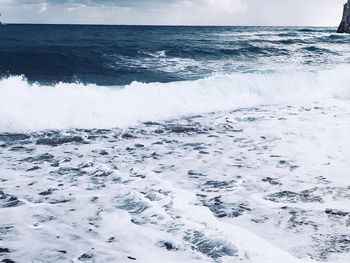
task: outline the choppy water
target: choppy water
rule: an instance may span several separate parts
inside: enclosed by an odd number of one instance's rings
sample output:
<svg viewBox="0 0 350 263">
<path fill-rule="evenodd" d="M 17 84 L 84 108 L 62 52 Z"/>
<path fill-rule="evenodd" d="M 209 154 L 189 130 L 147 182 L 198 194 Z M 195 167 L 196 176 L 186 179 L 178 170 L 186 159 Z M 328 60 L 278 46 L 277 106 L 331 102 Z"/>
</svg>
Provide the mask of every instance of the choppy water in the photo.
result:
<svg viewBox="0 0 350 263">
<path fill-rule="evenodd" d="M 0 198 L 0 260 L 19 262 L 248 262 L 261 263 L 288 262 L 331 262 L 344 263 L 350 261 L 350 185 L 349 172 L 350 140 L 348 134 L 350 127 L 350 36 L 334 34 L 334 28 L 208 27 L 141 27 L 8 25 L 0 27 Z"/>
<path fill-rule="evenodd" d="M 268 72 L 281 69 L 294 70 L 307 68 L 318 69 L 320 65 L 327 67 L 350 62 L 350 52 L 348 46 L 350 39 L 348 35 L 335 34 L 336 28 L 253 27 L 196 27 L 112 26 L 31 25 L 9 25 L 0 27 L 0 75 L 25 75 L 29 81 L 37 81 L 49 83 L 62 81 L 69 82 L 76 81 L 101 85 L 127 85 L 133 81 L 144 82 L 168 82 L 199 79 L 217 73 L 233 73 Z"/>
</svg>

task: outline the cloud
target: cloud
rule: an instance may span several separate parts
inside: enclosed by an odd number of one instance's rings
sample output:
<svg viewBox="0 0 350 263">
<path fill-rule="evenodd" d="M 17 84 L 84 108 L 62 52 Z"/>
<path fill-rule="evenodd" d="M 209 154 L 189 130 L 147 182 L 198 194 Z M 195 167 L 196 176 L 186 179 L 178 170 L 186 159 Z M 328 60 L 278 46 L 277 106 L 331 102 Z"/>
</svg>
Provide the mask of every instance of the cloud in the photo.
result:
<svg viewBox="0 0 350 263">
<path fill-rule="evenodd" d="M 187 8 L 195 6 L 193 2 L 189 1 L 180 1 L 175 3 L 170 7 L 175 8 Z"/>
<path fill-rule="evenodd" d="M 330 25 L 337 26 L 341 17 L 343 3 L 347 0 L 230 0 L 0 0 L 3 20 L 9 23 L 73 23 L 112 24 L 160 24 L 183 25 Z"/>
<path fill-rule="evenodd" d="M 174 8 L 183 9 L 187 9 L 191 8 L 191 12 L 195 13 L 197 12 L 206 13 L 206 15 L 211 14 L 219 14 L 217 15 L 228 14 L 241 13 L 245 11 L 248 6 L 241 1 L 243 0 L 219 0 L 221 1 L 215 0 L 186 0 L 184 1 L 179 1 L 175 2 L 172 6 Z"/>
<path fill-rule="evenodd" d="M 39 13 L 42 13 L 48 10 L 47 9 L 48 4 L 47 3 L 43 3 L 39 11 Z"/>
<path fill-rule="evenodd" d="M 225 13 L 231 14 L 244 12 L 247 8 L 247 5 L 242 2 L 242 0 L 219 0 L 221 1 L 213 0 L 203 0 L 205 7 L 212 11 L 222 14 Z"/>
<path fill-rule="evenodd" d="M 67 10 L 69 13 L 72 12 L 79 10 L 83 8 L 86 8 L 87 6 L 83 4 L 76 4 L 73 6 L 68 8 Z"/>
</svg>

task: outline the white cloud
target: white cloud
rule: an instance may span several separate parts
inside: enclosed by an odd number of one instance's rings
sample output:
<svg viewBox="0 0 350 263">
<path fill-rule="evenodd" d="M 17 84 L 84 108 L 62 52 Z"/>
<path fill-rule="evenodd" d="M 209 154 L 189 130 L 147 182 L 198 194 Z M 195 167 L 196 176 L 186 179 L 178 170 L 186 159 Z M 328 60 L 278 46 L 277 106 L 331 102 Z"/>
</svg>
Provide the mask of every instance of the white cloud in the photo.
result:
<svg viewBox="0 0 350 263">
<path fill-rule="evenodd" d="M 180 8 L 187 9 L 191 8 L 190 12 L 191 11 L 194 13 L 199 11 L 207 14 L 210 13 L 215 13 L 218 15 L 223 14 L 221 15 L 229 14 L 240 13 L 244 12 L 247 8 L 247 5 L 242 2 L 242 0 L 191 0 L 193 1 L 187 0 L 183 0 L 185 1 L 180 1 L 173 4 L 171 7 L 176 8 Z"/>
<path fill-rule="evenodd" d="M 173 8 L 187 8 L 195 6 L 195 4 L 191 1 L 182 1 L 178 2 L 172 5 Z"/>
<path fill-rule="evenodd" d="M 129 7 L 115 6 L 114 7 L 113 5 L 112 10 L 119 11 L 129 11 L 132 9 Z"/>
<path fill-rule="evenodd" d="M 245 11 L 247 9 L 247 5 L 242 2 L 242 0 L 219 0 L 221 1 L 215 0 L 202 0 L 205 8 L 207 8 L 210 12 L 214 12 L 218 13 L 227 14 L 241 13 Z"/>
<path fill-rule="evenodd" d="M 67 10 L 69 13 L 79 10 L 83 8 L 86 8 L 86 5 L 82 4 L 77 4 L 79 5 L 76 5 L 67 9 Z"/>
<path fill-rule="evenodd" d="M 47 10 L 48 3 L 47 5 L 47 3 L 43 3 L 39 11 L 41 13 L 48 11 Z"/>
<path fill-rule="evenodd" d="M 125 0 L 121 1 L 115 0 L 11 0 L 0 0 L 2 20 L 7 23 L 61 23 L 126 24 L 145 24 L 192 25 L 316 25 L 327 25 L 338 26 L 341 18 L 343 5 L 346 0 L 166 0 Z"/>
</svg>

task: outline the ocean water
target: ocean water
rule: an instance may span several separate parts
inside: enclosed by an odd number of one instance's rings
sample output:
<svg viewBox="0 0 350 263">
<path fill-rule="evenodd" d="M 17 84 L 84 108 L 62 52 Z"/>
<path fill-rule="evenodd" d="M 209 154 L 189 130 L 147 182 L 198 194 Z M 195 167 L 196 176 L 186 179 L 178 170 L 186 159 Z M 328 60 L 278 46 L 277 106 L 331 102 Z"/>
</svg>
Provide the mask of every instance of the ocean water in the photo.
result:
<svg viewBox="0 0 350 263">
<path fill-rule="evenodd" d="M 335 28 L 304 27 L 203 27 L 16 25 L 0 26 L 0 261 L 7 262 L 183 262 L 306 263 L 323 262 L 350 263 L 350 35 L 335 34 Z"/>
</svg>

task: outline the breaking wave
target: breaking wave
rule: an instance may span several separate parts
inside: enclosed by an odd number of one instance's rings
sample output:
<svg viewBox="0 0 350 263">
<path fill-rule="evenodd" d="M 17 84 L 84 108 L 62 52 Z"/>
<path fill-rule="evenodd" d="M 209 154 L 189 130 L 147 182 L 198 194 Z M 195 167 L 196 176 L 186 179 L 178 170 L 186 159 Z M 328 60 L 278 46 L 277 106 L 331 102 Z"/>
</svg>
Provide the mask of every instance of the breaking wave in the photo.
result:
<svg viewBox="0 0 350 263">
<path fill-rule="evenodd" d="M 294 102 L 303 103 L 332 99 L 347 99 L 350 94 L 349 88 L 350 78 L 349 72 L 350 66 L 343 66 L 328 70 L 300 72 L 264 72 L 240 73 L 228 75 L 215 75 L 201 80 L 164 83 L 147 83 L 134 82 L 127 86 L 105 87 L 92 84 L 85 85 L 80 83 L 59 83 L 54 86 L 47 86 L 36 83 L 30 84 L 23 76 L 11 76 L 0 80 L 0 128 L 2 132 L 43 130 L 48 129 L 91 128 L 102 128 L 125 127 L 145 121 L 152 121 L 177 117 L 194 114 L 202 114 L 215 111 L 231 110 L 240 107 L 252 106 L 261 104 L 290 103 Z"/>
</svg>

